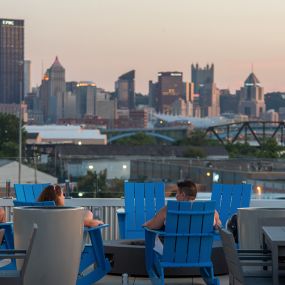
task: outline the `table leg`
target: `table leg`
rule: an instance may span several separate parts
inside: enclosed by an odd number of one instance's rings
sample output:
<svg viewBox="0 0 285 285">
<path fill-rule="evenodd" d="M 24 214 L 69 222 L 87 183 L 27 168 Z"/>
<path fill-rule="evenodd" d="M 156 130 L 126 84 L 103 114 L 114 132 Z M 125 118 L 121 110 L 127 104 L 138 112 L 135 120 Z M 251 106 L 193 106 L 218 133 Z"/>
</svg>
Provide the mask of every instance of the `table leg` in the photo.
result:
<svg viewBox="0 0 285 285">
<path fill-rule="evenodd" d="M 272 247 L 272 271 L 273 285 L 279 285 L 279 273 L 278 256 L 278 246 L 274 245 Z"/>
</svg>

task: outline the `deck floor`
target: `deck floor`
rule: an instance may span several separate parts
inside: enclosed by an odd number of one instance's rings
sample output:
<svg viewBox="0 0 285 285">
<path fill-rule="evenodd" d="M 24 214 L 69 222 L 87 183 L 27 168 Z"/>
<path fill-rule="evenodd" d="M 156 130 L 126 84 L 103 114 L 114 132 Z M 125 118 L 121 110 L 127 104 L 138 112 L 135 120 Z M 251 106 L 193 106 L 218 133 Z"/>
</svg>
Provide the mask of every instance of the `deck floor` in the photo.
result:
<svg viewBox="0 0 285 285">
<path fill-rule="evenodd" d="M 204 281 L 200 278 L 168 278 L 166 279 L 165 280 L 165 284 L 168 285 L 205 285 Z M 122 280 L 121 276 L 108 275 L 99 281 L 95 283 L 97 284 L 95 285 L 117 285 L 122 284 Z M 149 279 L 148 278 L 134 277 L 129 277 L 129 285 L 151 285 L 151 283 Z M 228 285 L 229 283 L 228 275 L 224 275 L 222 276 L 218 276 L 218 277 L 220 281 L 220 285 Z"/>
<path fill-rule="evenodd" d="M 200 278 L 184 278 L 178 277 L 180 278 L 166 278 L 165 281 L 165 285 L 205 285 L 204 281 Z M 106 276 L 94 284 L 99 285 L 122 285 L 122 277 L 117 275 L 106 275 Z M 139 277 L 131 277 L 130 275 L 129 280 L 129 285 L 151 285 L 151 281 L 147 278 Z M 228 275 L 220 275 L 222 276 L 218 276 L 218 277 L 220 281 L 220 285 L 227 285 L 229 284 L 229 280 Z M 10 260 L 1 260 L 0 263 L 0 268 L 10 262 L 8 261 Z"/>
</svg>

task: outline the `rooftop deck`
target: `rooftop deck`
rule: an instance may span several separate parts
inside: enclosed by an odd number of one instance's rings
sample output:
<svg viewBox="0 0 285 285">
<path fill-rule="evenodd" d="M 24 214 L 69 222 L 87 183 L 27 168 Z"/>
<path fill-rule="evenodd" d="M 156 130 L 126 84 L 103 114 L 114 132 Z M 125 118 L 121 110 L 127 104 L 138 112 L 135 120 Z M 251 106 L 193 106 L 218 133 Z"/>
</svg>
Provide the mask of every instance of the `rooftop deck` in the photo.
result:
<svg viewBox="0 0 285 285">
<path fill-rule="evenodd" d="M 124 205 L 123 199 L 115 198 L 110 199 L 98 198 L 80 198 L 76 199 L 66 199 L 66 206 L 81 206 L 89 208 L 93 211 L 95 215 L 110 225 L 109 229 L 103 231 L 103 236 L 104 240 L 115 240 L 119 239 L 118 230 L 118 226 L 116 210 Z M 254 207 L 285 208 L 285 200 L 279 199 L 251 199 L 251 206 Z M 190 277 L 184 278 L 178 277 L 176 278 L 166 278 L 165 283 L 170 285 L 183 284 L 204 284 L 203 280 L 198 277 L 194 278 Z M 13 199 L 5 199 L 0 199 L 0 207 L 5 207 L 7 214 L 7 221 L 13 221 Z M 122 277 L 119 275 L 108 275 L 96 283 L 97 285 L 110 284 L 122 284 Z M 143 277 L 137 277 L 129 276 L 129 284 L 140 285 L 151 284 L 150 279 Z M 229 284 L 228 275 L 219 275 L 220 285 Z M 202 193 L 198 197 L 198 199 L 209 199 L 209 194 Z"/>
<path fill-rule="evenodd" d="M 201 278 L 194 278 L 188 277 L 190 278 L 166 278 L 165 280 L 165 284 L 170 285 L 181 285 L 185 284 L 190 285 L 188 284 L 197 285 L 203 285 L 205 284 Z M 116 276 L 108 275 L 96 283 L 96 285 L 104 285 L 108 284 L 108 285 L 112 284 L 113 285 L 122 284 L 122 280 L 121 276 Z M 151 285 L 151 281 L 147 278 L 133 277 L 129 277 L 129 285 Z M 220 285 L 224 285 L 229 284 L 229 279 L 227 275 L 223 276 L 219 276 L 220 281 Z"/>
<path fill-rule="evenodd" d="M 119 232 L 117 216 L 116 211 L 119 208 L 124 207 L 124 199 L 118 198 L 73 198 L 69 199 L 66 199 L 65 206 L 80 206 L 85 207 L 89 209 L 93 212 L 95 217 L 99 218 L 109 225 L 108 230 L 103 231 L 103 240 L 115 240 L 119 239 Z M 261 197 L 256 197 L 251 200 L 250 207 L 258 207 L 281 208 L 285 208 L 285 199 L 269 199 L 269 196 L 264 195 L 265 199 Z M 0 198 L 0 207 L 4 207 L 6 211 L 7 215 L 7 221 L 13 221 L 13 199 L 9 198 Z M 198 193 L 197 199 L 201 199 L 201 200 L 210 198 L 210 193 Z M 274 194 L 270 194 L 270 197 L 274 197 Z"/>
</svg>

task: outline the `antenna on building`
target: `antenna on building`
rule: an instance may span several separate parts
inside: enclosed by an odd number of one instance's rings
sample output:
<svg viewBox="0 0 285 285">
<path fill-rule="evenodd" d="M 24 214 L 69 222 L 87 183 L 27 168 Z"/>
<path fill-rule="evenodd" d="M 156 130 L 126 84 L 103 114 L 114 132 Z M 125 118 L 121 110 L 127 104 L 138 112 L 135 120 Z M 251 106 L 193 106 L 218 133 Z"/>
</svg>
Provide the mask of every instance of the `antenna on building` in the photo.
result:
<svg viewBox="0 0 285 285">
<path fill-rule="evenodd" d="M 254 71 L 254 65 L 255 64 L 251 63 L 251 73 L 255 72 Z"/>
<path fill-rule="evenodd" d="M 44 73 L 44 67 L 43 60 L 41 60 L 41 79 L 43 79 Z"/>
</svg>

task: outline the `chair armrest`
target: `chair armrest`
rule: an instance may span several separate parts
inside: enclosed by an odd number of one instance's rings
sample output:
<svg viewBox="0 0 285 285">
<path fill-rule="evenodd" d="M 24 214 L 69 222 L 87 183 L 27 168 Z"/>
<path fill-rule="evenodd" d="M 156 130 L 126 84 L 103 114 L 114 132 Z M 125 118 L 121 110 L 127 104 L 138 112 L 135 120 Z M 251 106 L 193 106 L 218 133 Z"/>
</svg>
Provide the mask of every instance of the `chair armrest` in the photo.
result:
<svg viewBox="0 0 285 285">
<path fill-rule="evenodd" d="M 27 254 L 18 253 L 20 254 L 0 254 L 0 259 L 25 259 L 26 255 Z"/>
<path fill-rule="evenodd" d="M 119 216 L 121 214 L 125 214 L 125 208 L 118 208 L 116 211 L 116 212 Z"/>
<path fill-rule="evenodd" d="M 0 226 L 4 226 L 13 225 L 13 222 L 7 222 L 3 223 L 0 223 Z"/>
<path fill-rule="evenodd" d="M 22 253 L 26 253 L 26 250 L 12 249 L 2 249 L 4 250 L 0 250 L 0 254 L 7 254 Z"/>
<path fill-rule="evenodd" d="M 125 239 L 126 237 L 126 213 L 124 208 L 120 208 L 116 210 L 117 216 L 118 218 L 119 232 L 120 239 Z"/>
<path fill-rule="evenodd" d="M 264 250 L 260 249 L 262 250 L 246 249 L 238 249 L 237 251 L 239 255 L 246 254 L 271 254 L 271 251 L 270 250 L 262 249 Z"/>
<path fill-rule="evenodd" d="M 6 250 L 0 250 L 0 259 L 6 259 L 4 258 L 11 259 L 24 259 L 26 255 L 26 250 L 21 250 L 10 249 Z"/>
<path fill-rule="evenodd" d="M 151 229 L 145 226 L 143 226 L 144 229 L 149 232 L 152 233 L 156 234 L 160 236 L 164 236 L 165 234 L 165 232 L 163 231 Z"/>
<path fill-rule="evenodd" d="M 87 231 L 91 231 L 98 230 L 104 228 L 109 227 L 109 224 L 101 224 L 103 225 L 99 225 L 95 227 L 84 227 L 84 231 L 89 232 Z"/>
</svg>

